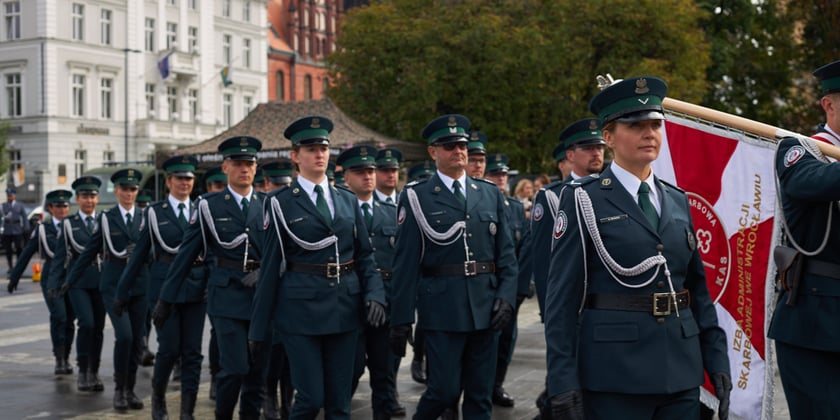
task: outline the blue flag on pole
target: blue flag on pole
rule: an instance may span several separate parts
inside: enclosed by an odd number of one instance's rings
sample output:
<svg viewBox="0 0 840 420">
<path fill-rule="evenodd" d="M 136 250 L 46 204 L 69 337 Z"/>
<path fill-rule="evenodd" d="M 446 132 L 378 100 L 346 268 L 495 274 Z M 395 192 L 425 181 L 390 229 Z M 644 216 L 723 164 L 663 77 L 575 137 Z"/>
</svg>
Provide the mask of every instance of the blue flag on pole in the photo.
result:
<svg viewBox="0 0 840 420">
<path fill-rule="evenodd" d="M 158 69 L 162 79 L 166 79 L 170 73 L 170 63 L 169 59 L 172 52 L 168 53 L 157 63 Z"/>
</svg>

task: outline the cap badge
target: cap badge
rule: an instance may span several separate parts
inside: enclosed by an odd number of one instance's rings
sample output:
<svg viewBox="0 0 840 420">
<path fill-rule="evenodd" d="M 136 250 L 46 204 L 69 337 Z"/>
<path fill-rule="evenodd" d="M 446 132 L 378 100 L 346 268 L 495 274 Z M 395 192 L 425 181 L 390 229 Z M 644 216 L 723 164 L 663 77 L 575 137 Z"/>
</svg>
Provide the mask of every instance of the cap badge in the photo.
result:
<svg viewBox="0 0 840 420">
<path fill-rule="evenodd" d="M 136 172 L 132 169 L 129 169 L 127 173 L 127 176 L 132 177 L 134 177 L 135 174 L 133 173 Z"/>
<path fill-rule="evenodd" d="M 598 125 L 597 121 L 593 120 L 591 120 L 589 124 L 589 129 L 592 130 L 597 130 L 598 126 Z"/>
<path fill-rule="evenodd" d="M 388 150 L 386 150 L 385 155 L 385 156 L 390 158 L 391 156 L 392 158 L 392 151 Z"/>
<path fill-rule="evenodd" d="M 496 162 L 501 162 L 502 160 L 502 159 L 501 155 L 496 155 L 496 159 L 495 157 Z"/>
<path fill-rule="evenodd" d="M 636 80 L 636 86 L 635 93 L 638 94 L 645 94 L 649 92 L 649 88 L 647 87 L 647 83 L 646 79 L 642 78 Z"/>
<path fill-rule="evenodd" d="M 366 156 L 368 155 L 368 151 L 366 147 L 365 149 L 364 147 L 360 149 L 360 156 Z"/>
<path fill-rule="evenodd" d="M 248 139 L 246 137 L 242 137 L 241 139 L 240 137 L 240 146 L 244 146 L 242 147 L 248 146 Z"/>
<path fill-rule="evenodd" d="M 454 116 L 450 116 L 448 119 L 448 126 L 451 127 L 455 127 L 457 126 L 457 122 L 455 117 Z"/>
<path fill-rule="evenodd" d="M 477 140 L 475 141 L 479 140 L 478 135 L 476 132 L 472 132 L 474 133 L 471 133 L 471 140 Z"/>
<path fill-rule="evenodd" d="M 313 128 L 320 128 L 320 119 L 318 118 L 312 118 L 311 124 L 310 127 Z"/>
</svg>

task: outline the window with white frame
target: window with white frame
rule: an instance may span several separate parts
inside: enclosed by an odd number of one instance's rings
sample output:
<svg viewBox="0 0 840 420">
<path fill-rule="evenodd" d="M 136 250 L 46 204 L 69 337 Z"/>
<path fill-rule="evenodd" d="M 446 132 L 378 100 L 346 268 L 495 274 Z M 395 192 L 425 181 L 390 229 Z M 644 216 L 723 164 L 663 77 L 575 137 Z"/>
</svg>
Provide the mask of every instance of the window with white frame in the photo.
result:
<svg viewBox="0 0 840 420">
<path fill-rule="evenodd" d="M 224 34 L 223 37 L 222 47 L 223 49 L 222 53 L 223 59 L 225 64 L 230 64 L 231 60 L 232 50 L 231 52 L 232 36 L 229 34 Z"/>
<path fill-rule="evenodd" d="M 78 41 L 84 41 L 84 5 L 77 3 L 73 3 L 71 17 L 72 15 L 72 39 Z"/>
<path fill-rule="evenodd" d="M 222 0 L 222 16 L 224 17 L 228 17 L 228 19 L 231 15 L 231 0 Z"/>
<path fill-rule="evenodd" d="M 243 0 L 242 20 L 246 22 L 250 22 L 251 18 L 251 4 L 250 0 Z"/>
<path fill-rule="evenodd" d="M 189 89 L 188 94 L 188 104 L 190 116 L 190 121 L 194 122 L 198 121 L 198 89 Z"/>
<path fill-rule="evenodd" d="M 115 159 L 115 152 L 112 150 L 104 150 L 102 156 L 103 162 L 113 162 Z"/>
<path fill-rule="evenodd" d="M 155 19 L 151 18 L 145 18 L 145 51 L 150 52 L 155 52 Z"/>
<path fill-rule="evenodd" d="M 85 75 L 79 74 L 73 74 L 72 77 L 71 89 L 72 107 L 72 111 L 71 115 L 74 117 L 84 117 L 85 115 Z"/>
<path fill-rule="evenodd" d="M 10 73 L 5 76 L 6 81 L 7 113 L 7 117 L 17 117 L 22 116 L 22 88 L 21 73 Z"/>
<path fill-rule="evenodd" d="M 154 116 L 156 108 L 156 88 L 155 84 L 149 83 L 145 83 L 145 91 L 146 111 L 149 118 L 155 117 Z"/>
<path fill-rule="evenodd" d="M 178 116 L 178 91 L 177 87 L 171 86 L 167 86 L 167 102 L 169 107 L 169 111 L 170 119 L 175 120 Z"/>
<path fill-rule="evenodd" d="M 103 119 L 112 119 L 113 115 L 113 79 L 109 78 L 102 78 L 100 81 L 100 117 Z"/>
<path fill-rule="evenodd" d="M 232 94 L 223 94 L 223 122 L 226 128 L 232 125 Z"/>
<path fill-rule="evenodd" d="M 20 39 L 21 35 L 20 30 L 20 1 L 8 1 L 4 3 L 4 12 L 5 14 L 4 18 L 6 31 L 6 40 L 13 40 Z"/>
<path fill-rule="evenodd" d="M 102 9 L 100 15 L 100 41 L 102 45 L 112 45 L 112 11 L 107 9 Z"/>
<path fill-rule="evenodd" d="M 22 162 L 21 151 L 17 149 L 8 150 L 9 160 L 9 169 L 11 176 L 10 178 L 15 179 L 20 172 L 22 166 Z"/>
<path fill-rule="evenodd" d="M 174 48 L 177 44 L 177 35 L 178 27 L 177 23 L 173 22 L 167 22 L 166 27 L 166 48 L 169 49 Z"/>
<path fill-rule="evenodd" d="M 75 178 L 80 177 L 84 173 L 86 169 L 86 165 L 87 153 L 85 149 L 76 149 L 75 152 L 75 160 L 74 164 L 75 174 Z"/>
<path fill-rule="evenodd" d="M 253 97 L 249 95 L 245 95 L 244 97 L 243 95 L 243 117 L 248 115 L 251 112 L 253 104 Z"/>
<path fill-rule="evenodd" d="M 243 49 L 242 53 L 243 57 L 243 65 L 246 69 L 251 67 L 251 39 L 243 39 Z"/>
<path fill-rule="evenodd" d="M 188 29 L 188 52 L 193 53 L 197 51 L 198 41 L 198 28 L 191 25 Z"/>
</svg>

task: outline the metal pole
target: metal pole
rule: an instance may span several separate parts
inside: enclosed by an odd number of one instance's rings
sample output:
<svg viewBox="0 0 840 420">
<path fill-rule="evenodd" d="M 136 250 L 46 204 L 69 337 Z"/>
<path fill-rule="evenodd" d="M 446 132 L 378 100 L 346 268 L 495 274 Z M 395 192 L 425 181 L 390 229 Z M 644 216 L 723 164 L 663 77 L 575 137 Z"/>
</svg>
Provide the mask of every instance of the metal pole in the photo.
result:
<svg viewBox="0 0 840 420">
<path fill-rule="evenodd" d="M 124 163 L 128 163 L 128 153 L 129 131 L 129 101 L 128 94 L 129 90 L 128 61 L 128 57 L 130 50 L 129 48 L 124 48 L 125 63 L 124 70 L 125 85 L 124 90 Z"/>
</svg>

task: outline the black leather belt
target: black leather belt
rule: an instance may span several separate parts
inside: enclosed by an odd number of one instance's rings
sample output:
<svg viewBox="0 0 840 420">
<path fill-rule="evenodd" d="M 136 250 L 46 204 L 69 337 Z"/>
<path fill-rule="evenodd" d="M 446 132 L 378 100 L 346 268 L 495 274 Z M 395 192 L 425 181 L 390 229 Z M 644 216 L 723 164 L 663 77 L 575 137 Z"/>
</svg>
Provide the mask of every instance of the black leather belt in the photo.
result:
<svg viewBox="0 0 840 420">
<path fill-rule="evenodd" d="M 840 265 L 814 259 L 808 258 L 805 265 L 805 269 L 807 273 L 835 279 L 840 279 Z"/>
<path fill-rule="evenodd" d="M 287 270 L 293 272 L 297 272 L 322 276 L 329 278 L 337 278 L 342 274 L 346 274 L 350 272 L 354 269 L 355 265 L 354 261 L 352 260 L 347 262 L 339 264 L 334 263 L 322 264 L 312 264 L 297 262 L 293 262 L 289 261 L 287 264 Z"/>
<path fill-rule="evenodd" d="M 495 273 L 496 269 L 495 263 L 491 262 L 466 261 L 461 264 L 449 264 L 427 267 L 423 267 L 423 275 L 426 276 L 436 277 L 453 276 L 474 276 L 478 274 Z"/>
<path fill-rule="evenodd" d="M 234 270 L 246 273 L 258 270 L 260 266 L 260 261 L 256 260 L 248 260 L 243 264 L 243 260 L 236 260 L 218 257 L 216 259 L 216 266 L 222 268 Z"/>
<path fill-rule="evenodd" d="M 172 264 L 175 260 L 176 256 L 175 254 L 161 253 L 156 256 L 156 261 L 161 263 Z M 204 260 L 196 259 L 190 264 L 195 267 L 204 265 Z M 241 270 L 241 265 L 240 268 Z"/>
<path fill-rule="evenodd" d="M 379 272 L 382 279 L 387 281 L 392 279 L 393 275 L 392 271 L 390 270 L 377 269 L 378 273 Z"/>
<path fill-rule="evenodd" d="M 655 293 L 651 295 L 600 294 L 591 294 L 587 296 L 586 307 L 592 309 L 600 309 L 629 311 L 646 312 L 650 313 L 654 316 L 663 316 L 670 315 L 674 307 L 673 296 L 669 293 Z M 676 293 L 677 309 L 688 309 L 690 302 L 690 297 L 688 289 Z"/>
<path fill-rule="evenodd" d="M 126 265 L 128 261 L 128 258 L 124 257 L 117 257 L 110 254 L 106 254 L 104 260 L 114 264 L 121 265 Z"/>
</svg>

